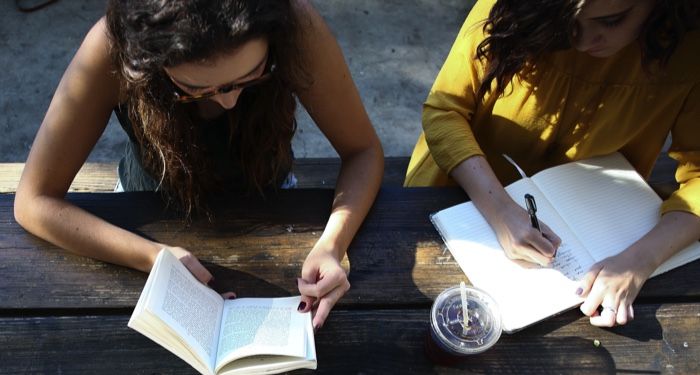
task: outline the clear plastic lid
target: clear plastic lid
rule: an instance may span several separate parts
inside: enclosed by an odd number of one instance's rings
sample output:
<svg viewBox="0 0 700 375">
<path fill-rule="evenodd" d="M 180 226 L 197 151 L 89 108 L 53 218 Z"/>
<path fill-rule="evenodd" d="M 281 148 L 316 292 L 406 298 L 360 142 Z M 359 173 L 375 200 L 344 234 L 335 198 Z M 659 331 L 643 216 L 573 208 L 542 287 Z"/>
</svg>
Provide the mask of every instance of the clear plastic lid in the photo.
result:
<svg viewBox="0 0 700 375">
<path fill-rule="evenodd" d="M 500 311 L 495 301 L 488 294 L 481 290 L 470 286 L 466 287 L 469 324 L 464 324 L 460 286 L 454 286 L 443 291 L 436 299 L 431 310 L 431 327 L 436 339 L 441 341 L 445 346 L 457 354 L 467 355 L 481 353 L 495 344 L 501 336 L 502 331 Z"/>
</svg>

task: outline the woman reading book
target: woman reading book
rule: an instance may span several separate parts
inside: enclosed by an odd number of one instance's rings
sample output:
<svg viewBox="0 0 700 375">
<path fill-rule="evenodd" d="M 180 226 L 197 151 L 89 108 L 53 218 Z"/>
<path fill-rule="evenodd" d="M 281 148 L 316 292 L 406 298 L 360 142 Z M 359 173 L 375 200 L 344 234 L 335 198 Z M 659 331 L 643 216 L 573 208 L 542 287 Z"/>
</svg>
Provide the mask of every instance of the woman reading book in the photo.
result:
<svg viewBox="0 0 700 375">
<path fill-rule="evenodd" d="M 25 229 L 71 252 L 148 272 L 161 248 L 168 247 L 202 283 L 209 283 L 212 277 L 191 252 L 174 244 L 160 244 L 117 227 L 63 200 L 68 187 L 104 129 L 113 110 L 131 141 L 118 169 L 120 190 L 157 190 L 186 216 L 209 214 L 208 199 L 239 187 L 254 193 L 293 185 L 291 140 L 296 127 L 295 109 L 298 98 L 343 160 L 331 214 L 323 234 L 305 259 L 298 284 L 302 299 L 299 310 L 305 312 L 317 306 L 313 325 L 320 328 L 333 305 L 350 287 L 340 261 L 376 196 L 383 171 L 382 148 L 364 109 L 336 40 L 314 8 L 305 0 L 232 0 L 211 2 L 200 0 L 110 0 L 106 16 L 93 26 L 65 72 L 35 140 L 18 187 L 15 202 L 15 218 Z"/>
<path fill-rule="evenodd" d="M 699 9 L 695 1 L 635 0 L 541 0 L 537 1 L 479 0 L 467 18 L 423 107 L 423 129 L 409 164 L 405 184 L 413 186 L 457 184 L 463 188 L 495 232 L 508 257 L 548 265 L 552 260 L 561 239 L 544 224 L 541 233 L 532 226 L 527 212 L 507 195 L 502 187 L 520 177 L 501 154 L 507 154 L 529 174 L 556 165 L 620 151 L 642 176 L 648 176 L 669 134 L 673 137 L 669 155 L 680 163 L 676 175 L 681 187 L 663 203 L 660 221 L 651 231 L 621 253 L 593 265 L 574 292 L 586 298 L 580 309 L 594 325 L 608 326 L 624 324 L 634 317 L 632 303 L 646 279 L 665 260 L 700 237 L 700 52 Z"/>
</svg>

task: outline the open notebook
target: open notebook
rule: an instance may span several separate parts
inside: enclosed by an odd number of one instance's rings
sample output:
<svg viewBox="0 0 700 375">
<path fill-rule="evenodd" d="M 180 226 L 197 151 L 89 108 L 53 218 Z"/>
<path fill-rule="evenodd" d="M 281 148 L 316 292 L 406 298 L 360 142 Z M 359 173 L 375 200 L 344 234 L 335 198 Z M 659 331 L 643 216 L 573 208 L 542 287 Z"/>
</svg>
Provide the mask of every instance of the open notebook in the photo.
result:
<svg viewBox="0 0 700 375">
<path fill-rule="evenodd" d="M 574 294 L 579 280 L 594 263 L 622 251 L 649 231 L 659 220 L 661 200 L 652 189 L 620 153 L 570 163 L 546 169 L 529 178 L 523 178 L 506 187 L 507 193 L 518 203 L 524 206 L 524 195 L 529 192 L 537 201 L 538 217 L 560 236 L 562 243 L 552 266 L 545 268 L 528 263 L 509 260 L 500 246 L 494 232 L 473 203 L 467 202 L 443 210 L 431 215 L 431 219 L 457 262 L 473 284 L 489 293 L 499 304 L 502 314 L 504 331 L 513 332 L 578 305 L 584 300 Z M 700 258 L 700 244 L 696 242 L 674 256 L 655 271 L 654 276 Z"/>
</svg>

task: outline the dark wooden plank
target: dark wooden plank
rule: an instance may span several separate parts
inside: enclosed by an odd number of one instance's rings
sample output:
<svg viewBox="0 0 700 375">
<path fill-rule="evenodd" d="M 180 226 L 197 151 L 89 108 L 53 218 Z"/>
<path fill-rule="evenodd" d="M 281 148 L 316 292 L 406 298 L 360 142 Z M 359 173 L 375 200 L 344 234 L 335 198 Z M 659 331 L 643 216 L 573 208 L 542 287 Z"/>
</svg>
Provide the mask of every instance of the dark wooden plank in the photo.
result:
<svg viewBox="0 0 700 375">
<path fill-rule="evenodd" d="M 669 304 L 665 305 L 641 305 L 636 308 L 637 320 L 623 327 L 604 329 L 593 327 L 574 310 L 512 335 L 506 335 L 489 351 L 454 366 L 433 365 L 425 356 L 423 346 L 428 316 L 428 309 L 392 310 L 335 310 L 323 329 L 317 333 L 318 373 L 339 374 L 374 373 L 381 374 L 506 373 L 529 374 L 556 373 L 581 373 L 598 374 L 625 373 L 646 374 L 669 373 L 700 373 L 700 329 L 700 304 Z M 0 317 L 0 361 L 3 373 L 191 373 L 188 365 L 149 340 L 126 327 L 128 317 L 124 315 L 103 316 L 33 317 Z M 594 346 L 594 340 L 599 340 L 600 346 Z"/>
<path fill-rule="evenodd" d="M 293 171 L 298 179 L 298 188 L 315 188 L 326 187 L 333 188 L 336 183 L 338 174 L 340 167 L 340 159 L 336 158 L 306 158 L 302 159 L 296 159 L 294 163 Z M 392 187 L 398 187 L 403 185 L 407 166 L 409 161 L 409 157 L 387 157 L 385 160 L 385 167 L 382 185 Z"/>
<path fill-rule="evenodd" d="M 69 200 L 114 223 L 162 242 L 186 247 L 194 252 L 213 272 L 217 281 L 216 288 L 221 291 L 233 289 L 243 296 L 281 296 L 296 292 L 295 280 L 307 253 L 321 234 L 332 199 L 332 191 L 325 189 L 299 189 L 268 196 L 267 200 L 239 198 L 222 203 L 216 222 L 196 221 L 189 226 L 174 215 L 165 212 L 157 196 L 149 193 L 109 194 L 71 194 Z M 386 189 L 381 191 L 376 203 L 352 244 L 344 263 L 349 269 L 352 288 L 341 301 L 341 306 L 368 305 L 427 306 L 441 290 L 465 278 L 428 220 L 429 213 L 467 199 L 459 189 L 442 188 Z M 145 281 L 145 274 L 70 254 L 27 233 L 15 223 L 12 214 L 12 195 L 0 195 L 0 294 L 0 309 L 39 308 L 116 308 L 133 307 Z M 699 261 L 648 281 L 642 291 L 640 300 L 685 301 L 700 298 Z"/>
</svg>

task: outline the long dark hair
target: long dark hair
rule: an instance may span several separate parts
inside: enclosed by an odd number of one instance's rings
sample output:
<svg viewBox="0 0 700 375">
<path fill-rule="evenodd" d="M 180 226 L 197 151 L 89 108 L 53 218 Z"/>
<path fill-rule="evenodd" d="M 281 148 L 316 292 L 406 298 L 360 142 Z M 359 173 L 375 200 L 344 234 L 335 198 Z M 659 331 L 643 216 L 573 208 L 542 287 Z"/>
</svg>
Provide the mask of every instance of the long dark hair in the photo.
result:
<svg viewBox="0 0 700 375">
<path fill-rule="evenodd" d="M 291 168 L 291 139 L 296 129 L 295 113 L 296 103 L 295 92 L 308 84 L 301 49 L 301 32 L 296 10 L 289 0 L 227 0 L 217 1 L 195 0 L 109 0 L 106 18 L 114 62 L 122 79 L 129 115 L 145 169 L 160 183 L 162 192 L 189 215 L 198 211 L 208 212 L 207 199 L 215 191 L 222 188 L 222 179 L 215 172 L 202 141 L 202 129 L 195 123 L 194 104 L 176 104 L 173 94 L 174 87 L 163 68 L 219 57 L 256 38 L 265 37 L 269 44 L 269 58 L 277 64 L 271 79 L 240 94 L 236 107 L 228 112 L 229 133 L 236 136 L 237 151 L 244 176 L 249 188 L 260 191 L 265 187 L 276 184 L 281 173 Z"/>
<path fill-rule="evenodd" d="M 575 17 L 583 6 L 585 0 L 539 0 L 533 1 L 511 0 L 497 0 L 492 8 L 483 28 L 486 38 L 477 46 L 476 57 L 486 63 L 486 73 L 476 94 L 480 101 L 490 91 L 495 80 L 494 95 L 501 95 L 510 81 L 517 75 L 526 75 L 535 69 L 536 61 L 545 54 L 570 47 L 576 26 Z M 651 66 L 656 62 L 661 68 L 666 64 L 686 32 L 698 26 L 698 6 L 695 0 L 656 0 L 655 6 L 646 22 L 638 39 L 642 50 L 641 62 L 647 71 L 651 71 Z"/>
</svg>

